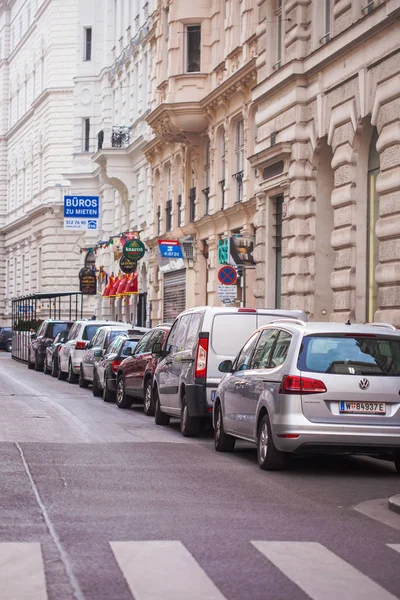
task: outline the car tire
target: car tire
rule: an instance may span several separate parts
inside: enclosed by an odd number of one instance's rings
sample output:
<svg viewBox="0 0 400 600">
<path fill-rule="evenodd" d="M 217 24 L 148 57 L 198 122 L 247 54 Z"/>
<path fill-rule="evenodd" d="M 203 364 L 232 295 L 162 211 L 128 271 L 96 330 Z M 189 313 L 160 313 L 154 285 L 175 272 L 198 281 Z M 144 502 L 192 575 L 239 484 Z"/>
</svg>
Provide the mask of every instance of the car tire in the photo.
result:
<svg viewBox="0 0 400 600">
<path fill-rule="evenodd" d="M 52 377 L 56 378 L 58 375 L 58 371 L 59 371 L 57 358 L 53 358 L 55 357 L 53 356 L 51 372 Z"/>
<path fill-rule="evenodd" d="M 49 374 L 51 373 L 51 369 L 48 368 L 47 361 L 47 355 L 44 360 L 43 370 L 44 374 L 48 375 Z"/>
<path fill-rule="evenodd" d="M 153 393 L 153 389 L 152 380 L 148 379 L 145 385 L 144 392 L 144 413 L 148 416 L 154 416 L 155 412 Z"/>
<path fill-rule="evenodd" d="M 268 415 L 266 414 L 262 419 L 259 425 L 257 439 L 257 456 L 259 465 L 262 470 L 271 471 L 277 471 L 282 469 L 284 465 L 285 453 L 277 449 L 274 444 L 272 434 L 270 422 Z"/>
<path fill-rule="evenodd" d="M 94 369 L 93 371 L 93 375 L 92 390 L 93 396 L 98 397 L 102 396 L 102 390 L 99 384 L 98 379 L 97 373 Z"/>
<path fill-rule="evenodd" d="M 81 364 L 80 368 L 78 384 L 79 384 L 79 387 L 84 388 L 88 388 L 89 384 L 89 383 L 84 377 L 82 365 Z"/>
<path fill-rule="evenodd" d="M 201 429 L 202 423 L 201 419 L 192 417 L 189 414 L 188 407 L 186 401 L 186 397 L 184 393 L 181 402 L 181 419 L 180 426 L 181 432 L 184 437 L 197 437 L 199 434 Z"/>
<path fill-rule="evenodd" d="M 233 452 L 234 450 L 236 439 L 232 436 L 227 434 L 224 430 L 221 403 L 220 405 L 219 401 L 215 408 L 215 417 L 214 440 L 214 446 L 216 451 L 221 452 Z"/>
<path fill-rule="evenodd" d="M 131 407 L 133 402 L 130 397 L 126 395 L 124 386 L 123 377 L 119 376 L 117 380 L 116 393 L 116 401 L 118 408 L 127 409 Z"/>
<path fill-rule="evenodd" d="M 59 364 L 57 376 L 58 380 L 63 380 L 63 381 L 67 379 L 67 373 L 66 373 L 61 370 L 61 366 Z"/>
<path fill-rule="evenodd" d="M 109 390 L 108 387 L 108 380 L 105 376 L 104 380 L 103 391 L 103 401 L 106 402 L 110 403 L 111 402 L 115 402 L 115 393 Z"/>
<path fill-rule="evenodd" d="M 11 352 L 12 350 L 12 341 L 10 340 L 6 342 L 5 347 L 6 352 Z"/>
<path fill-rule="evenodd" d="M 40 365 L 37 361 L 37 356 L 35 356 L 34 369 L 36 372 L 40 372 L 43 371 L 43 366 Z"/>
<path fill-rule="evenodd" d="M 68 366 L 67 381 L 72 384 L 76 384 L 78 380 L 78 375 L 75 374 L 73 370 L 72 363 L 70 360 Z"/>
<path fill-rule="evenodd" d="M 170 416 L 166 414 L 161 411 L 161 408 L 159 396 L 157 388 L 155 388 L 153 392 L 153 394 L 155 405 L 155 423 L 158 425 L 165 426 L 169 424 L 170 420 Z"/>
</svg>

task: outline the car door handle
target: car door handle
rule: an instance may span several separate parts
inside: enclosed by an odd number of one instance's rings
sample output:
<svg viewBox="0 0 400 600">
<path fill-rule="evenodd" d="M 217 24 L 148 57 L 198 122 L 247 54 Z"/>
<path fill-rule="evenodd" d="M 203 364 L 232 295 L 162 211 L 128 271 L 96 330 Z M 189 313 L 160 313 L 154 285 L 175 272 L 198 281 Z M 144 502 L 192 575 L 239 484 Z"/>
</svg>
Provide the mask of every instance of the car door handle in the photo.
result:
<svg viewBox="0 0 400 600">
<path fill-rule="evenodd" d="M 242 381 L 238 381 L 233 384 L 238 387 L 239 387 L 243 386 L 247 384 L 247 381 L 243 380 Z"/>
<path fill-rule="evenodd" d="M 172 362 L 172 359 L 167 359 L 165 362 L 166 365 L 168 365 L 172 364 L 173 360 Z"/>
<path fill-rule="evenodd" d="M 183 358 L 182 357 L 181 362 L 186 363 L 193 363 L 194 361 L 194 359 L 192 358 Z"/>
</svg>

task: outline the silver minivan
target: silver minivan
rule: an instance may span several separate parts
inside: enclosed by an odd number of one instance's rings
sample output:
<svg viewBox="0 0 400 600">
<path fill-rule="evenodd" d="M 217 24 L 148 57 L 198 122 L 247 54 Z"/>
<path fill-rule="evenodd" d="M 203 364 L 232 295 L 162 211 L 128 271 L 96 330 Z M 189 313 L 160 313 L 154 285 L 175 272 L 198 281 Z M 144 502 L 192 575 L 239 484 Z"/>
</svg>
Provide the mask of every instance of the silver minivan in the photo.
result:
<svg viewBox="0 0 400 600">
<path fill-rule="evenodd" d="M 265 470 L 277 470 L 281 468 L 288 453 L 364 454 L 392 459 L 400 473 L 400 332 L 390 325 L 374 324 L 305 323 L 300 321 L 279 320 L 253 332 L 234 361 L 226 360 L 219 365 L 220 371 L 226 373 L 219 386 L 213 414 L 215 447 L 217 451 L 232 451 L 237 438 L 257 444 L 259 466 Z"/>
<path fill-rule="evenodd" d="M 303 311 L 299 311 L 267 309 L 215 307 L 205 306 L 186 310 L 179 315 L 173 324 L 163 350 L 157 343 L 153 347 L 153 355 L 160 358 L 155 373 L 153 387 L 156 423 L 160 425 L 168 425 L 171 416 L 181 419 L 181 432 L 185 437 L 198 435 L 203 421 L 211 418 L 216 391 L 221 378 L 218 366 L 221 361 L 228 359 L 232 360 L 251 333 L 258 328 L 277 318 L 293 318 L 308 319 Z"/>
</svg>

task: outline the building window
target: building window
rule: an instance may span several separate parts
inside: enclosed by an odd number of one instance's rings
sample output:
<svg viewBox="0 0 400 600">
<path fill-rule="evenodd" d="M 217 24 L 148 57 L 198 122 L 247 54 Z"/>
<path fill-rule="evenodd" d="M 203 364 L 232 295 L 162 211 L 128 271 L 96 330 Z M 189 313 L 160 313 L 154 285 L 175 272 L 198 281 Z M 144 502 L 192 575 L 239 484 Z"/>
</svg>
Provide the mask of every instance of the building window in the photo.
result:
<svg viewBox="0 0 400 600">
<path fill-rule="evenodd" d="M 93 250 L 88 250 L 85 257 L 85 267 L 94 270 L 95 268 L 96 258 L 95 254 Z"/>
<path fill-rule="evenodd" d="M 161 208 L 162 207 L 158 206 L 157 213 L 157 234 L 158 236 L 161 235 Z"/>
<path fill-rule="evenodd" d="M 376 144 L 378 136 L 376 130 L 371 141 L 368 166 L 368 186 L 367 209 L 367 273 L 366 279 L 367 283 L 366 298 L 366 318 L 367 322 L 373 322 L 375 313 L 378 307 L 378 288 L 375 276 L 375 271 L 379 261 L 379 257 L 378 253 L 379 249 L 378 240 L 376 234 L 376 226 L 379 216 L 379 197 L 376 187 L 377 180 L 380 170 L 380 163 L 379 154 L 376 149 Z"/>
<path fill-rule="evenodd" d="M 166 207 L 165 211 L 166 215 L 166 231 L 171 231 L 172 227 L 172 192 L 173 194 L 172 185 L 172 169 L 170 163 L 167 168 L 167 190 Z"/>
<path fill-rule="evenodd" d="M 236 125 L 235 138 L 235 170 L 234 177 L 236 181 L 236 202 L 241 202 L 243 199 L 243 185 L 244 163 L 244 124 L 243 120 L 239 120 Z"/>
<path fill-rule="evenodd" d="M 226 131 L 222 130 L 220 136 L 220 178 L 219 183 L 221 191 L 221 205 L 222 211 L 225 207 L 225 188 L 226 166 L 226 149 L 225 136 L 225 132 Z"/>
<path fill-rule="evenodd" d="M 275 201 L 275 309 L 281 309 L 281 294 L 282 286 L 281 282 L 282 274 L 282 227 L 283 215 L 282 211 L 283 201 L 283 196 L 278 196 Z"/>
<path fill-rule="evenodd" d="M 190 190 L 189 196 L 189 200 L 190 220 L 192 222 L 194 222 L 196 217 L 196 187 L 192 187 Z"/>
<path fill-rule="evenodd" d="M 331 8 L 331 4 L 332 0 L 324 0 L 324 35 L 320 38 L 320 43 L 323 44 L 329 41 L 331 37 L 331 17 L 332 13 Z"/>
<path fill-rule="evenodd" d="M 84 29 L 84 61 L 91 61 L 92 55 L 92 29 L 91 27 L 87 27 L 85 28 Z"/>
<path fill-rule="evenodd" d="M 204 214 L 207 215 L 209 214 L 209 203 L 210 181 L 210 142 L 207 137 L 204 148 L 204 187 L 202 191 L 203 192 L 205 204 L 204 205 Z"/>
<path fill-rule="evenodd" d="M 281 67 L 282 56 L 283 34 L 283 29 L 282 6 L 282 0 L 276 0 L 276 12 L 275 10 L 276 23 L 274 26 L 276 25 L 276 61 L 272 68 L 276 69 Z"/>
<path fill-rule="evenodd" d="M 191 25 L 187 27 L 186 31 L 187 35 L 186 37 L 187 59 L 187 65 L 186 72 L 200 72 L 201 68 L 201 25 Z"/>
<path fill-rule="evenodd" d="M 180 194 L 178 195 L 177 204 L 177 225 L 179 228 L 182 224 L 182 195 Z"/>
<path fill-rule="evenodd" d="M 89 152 L 90 150 L 90 119 L 88 118 L 84 118 L 83 121 L 83 151 L 85 152 Z"/>
<path fill-rule="evenodd" d="M 368 0 L 366 4 L 362 9 L 362 13 L 365 15 L 366 14 L 368 14 L 373 11 L 375 7 L 375 3 L 374 0 Z"/>
</svg>

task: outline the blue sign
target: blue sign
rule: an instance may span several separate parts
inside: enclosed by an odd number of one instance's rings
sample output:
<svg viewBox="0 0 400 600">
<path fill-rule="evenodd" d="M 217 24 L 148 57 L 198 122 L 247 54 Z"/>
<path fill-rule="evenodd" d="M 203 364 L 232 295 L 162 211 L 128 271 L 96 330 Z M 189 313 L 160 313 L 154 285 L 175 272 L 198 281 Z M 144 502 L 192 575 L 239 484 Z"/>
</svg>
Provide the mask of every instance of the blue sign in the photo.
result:
<svg viewBox="0 0 400 600">
<path fill-rule="evenodd" d="M 183 258 L 183 252 L 178 240 L 159 240 L 158 242 L 161 256 L 165 258 L 175 259 L 178 258 Z"/>
<path fill-rule="evenodd" d="M 89 219 L 97 219 L 99 216 L 99 196 L 64 196 L 64 218 L 71 219 L 80 219 L 84 218 Z"/>
</svg>

